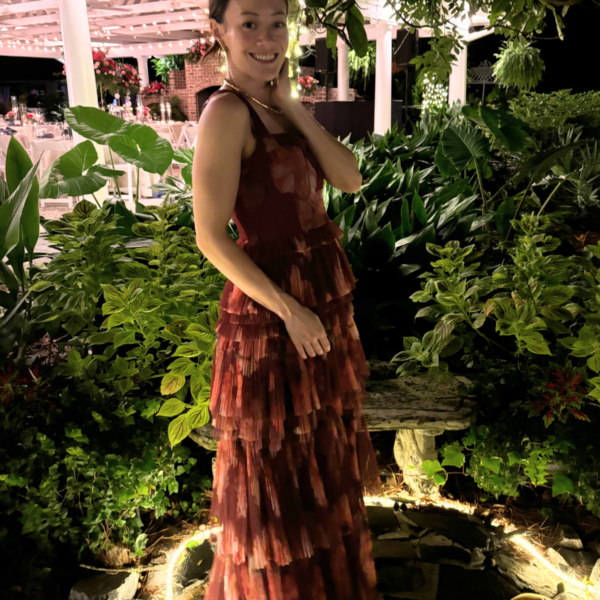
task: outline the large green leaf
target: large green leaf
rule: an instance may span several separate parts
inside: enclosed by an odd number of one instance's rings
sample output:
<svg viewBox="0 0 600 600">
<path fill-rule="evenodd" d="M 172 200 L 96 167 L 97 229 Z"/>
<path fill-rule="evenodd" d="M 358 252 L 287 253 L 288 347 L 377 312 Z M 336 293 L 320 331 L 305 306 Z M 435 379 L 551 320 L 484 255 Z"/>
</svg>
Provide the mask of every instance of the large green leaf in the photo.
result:
<svg viewBox="0 0 600 600">
<path fill-rule="evenodd" d="M 4 258 L 19 242 L 20 238 L 21 220 L 23 210 L 31 190 L 40 158 L 36 163 L 22 180 L 6 202 L 0 206 L 0 259 Z"/>
<path fill-rule="evenodd" d="M 480 106 L 480 113 L 483 120 L 492 133 L 509 151 L 514 153 L 522 151 L 525 147 L 528 135 L 523 122 L 511 115 L 503 111 L 495 110 L 485 106 Z"/>
<path fill-rule="evenodd" d="M 21 241 L 29 253 L 31 260 L 39 237 L 39 184 L 34 172 L 31 188 L 22 211 L 21 219 L 22 237 Z M 32 167 L 32 162 L 28 154 L 16 138 L 12 137 L 9 143 L 6 158 L 6 173 L 8 193 L 12 194 L 30 171 Z"/>
<path fill-rule="evenodd" d="M 0 177 L 0 205 L 4 203 L 8 198 L 10 195 L 7 184 L 6 183 L 2 177 Z"/>
<path fill-rule="evenodd" d="M 368 48 L 368 41 L 364 25 L 364 19 L 359 9 L 354 5 L 351 10 L 345 15 L 346 25 L 348 31 L 349 39 L 353 49 L 358 57 L 361 58 L 366 55 Z"/>
<path fill-rule="evenodd" d="M 41 182 L 42 186 L 40 193 L 42 198 L 58 198 L 64 195 L 71 197 L 81 196 L 95 193 L 107 184 L 106 178 L 94 172 L 91 168 L 98 159 L 96 150 L 92 141 L 84 141 L 65 153 L 44 172 Z M 85 170 L 89 173 L 84 174 Z"/>
<path fill-rule="evenodd" d="M 194 157 L 195 149 L 191 148 L 192 149 L 180 149 L 174 152 L 174 159 L 179 162 L 185 165 L 182 169 L 182 177 L 187 185 L 190 186 L 192 185 L 192 169 Z"/>
<path fill-rule="evenodd" d="M 489 157 L 490 149 L 489 143 L 481 131 L 472 128 L 461 126 L 450 126 L 445 131 L 442 137 L 442 145 L 444 154 L 460 172 L 466 168 L 469 163 L 474 159 L 483 159 Z"/>
<path fill-rule="evenodd" d="M 107 145 L 110 138 L 114 135 L 125 133 L 128 123 L 122 119 L 113 116 L 99 109 L 90 107 L 78 106 L 65 109 L 65 119 L 71 128 L 85 138 L 103 145 Z"/>
<path fill-rule="evenodd" d="M 513 180 L 513 184 L 516 185 L 521 182 L 524 178 L 530 175 L 532 176 L 533 183 L 537 183 L 542 180 L 549 170 L 561 159 L 576 149 L 587 143 L 586 139 L 577 141 L 557 149 L 551 149 L 537 154 L 533 156 L 525 162 Z"/>
<path fill-rule="evenodd" d="M 126 131 L 126 135 L 115 135 L 109 138 L 109 147 L 125 161 L 150 173 L 163 174 L 171 164 L 173 159 L 173 150 L 171 144 L 165 139 L 161 137 L 150 127 L 136 124 L 130 124 Z"/>
<path fill-rule="evenodd" d="M 501 237 L 505 237 L 510 227 L 510 220 L 514 218 L 515 214 L 515 206 L 513 197 L 507 197 L 500 205 L 496 211 L 494 217 L 498 232 Z"/>
<path fill-rule="evenodd" d="M 78 106 L 65 110 L 65 118 L 72 129 L 87 139 L 103 145 L 107 145 L 125 161 L 150 173 L 163 174 L 171 164 L 173 157 L 173 150 L 171 144 L 166 140 L 158 135 L 151 127 L 127 122 L 95 108 Z"/>
</svg>

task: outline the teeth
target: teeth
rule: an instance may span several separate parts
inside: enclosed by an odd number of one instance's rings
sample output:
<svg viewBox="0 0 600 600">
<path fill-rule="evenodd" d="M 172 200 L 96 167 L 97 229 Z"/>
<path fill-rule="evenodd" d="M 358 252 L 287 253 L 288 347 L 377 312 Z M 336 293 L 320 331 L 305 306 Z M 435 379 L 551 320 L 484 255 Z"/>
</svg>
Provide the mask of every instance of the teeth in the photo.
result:
<svg viewBox="0 0 600 600">
<path fill-rule="evenodd" d="M 266 60 L 264 61 L 272 60 L 275 58 L 275 54 L 265 55 L 263 55 L 253 54 L 254 57 L 260 60 Z"/>
</svg>

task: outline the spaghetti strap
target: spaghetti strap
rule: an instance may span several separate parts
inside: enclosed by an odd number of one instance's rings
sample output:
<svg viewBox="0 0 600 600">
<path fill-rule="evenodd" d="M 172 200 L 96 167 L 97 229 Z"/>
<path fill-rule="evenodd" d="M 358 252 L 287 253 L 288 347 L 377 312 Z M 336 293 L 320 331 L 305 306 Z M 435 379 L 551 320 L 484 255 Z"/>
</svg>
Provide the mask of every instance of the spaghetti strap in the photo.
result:
<svg viewBox="0 0 600 600">
<path fill-rule="evenodd" d="M 207 99 L 203 106 L 202 111 L 203 111 L 208 102 L 220 93 L 230 92 L 236 94 L 247 106 L 258 137 L 259 131 L 269 137 L 273 137 L 273 134 L 267 129 L 259 115 L 252 106 L 250 101 L 242 94 L 231 88 L 227 89 L 218 89 Z"/>
</svg>

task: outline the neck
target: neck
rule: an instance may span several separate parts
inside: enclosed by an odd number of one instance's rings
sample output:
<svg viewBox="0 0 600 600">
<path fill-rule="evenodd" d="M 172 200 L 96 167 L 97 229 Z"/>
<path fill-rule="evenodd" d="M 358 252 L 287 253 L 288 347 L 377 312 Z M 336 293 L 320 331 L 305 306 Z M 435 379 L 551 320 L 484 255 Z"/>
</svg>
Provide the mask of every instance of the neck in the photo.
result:
<svg viewBox="0 0 600 600">
<path fill-rule="evenodd" d="M 234 74 L 230 70 L 226 78 L 226 79 L 241 90 L 260 101 L 268 105 L 270 104 L 270 93 L 271 85 L 267 80 L 267 82 L 239 74 Z"/>
</svg>

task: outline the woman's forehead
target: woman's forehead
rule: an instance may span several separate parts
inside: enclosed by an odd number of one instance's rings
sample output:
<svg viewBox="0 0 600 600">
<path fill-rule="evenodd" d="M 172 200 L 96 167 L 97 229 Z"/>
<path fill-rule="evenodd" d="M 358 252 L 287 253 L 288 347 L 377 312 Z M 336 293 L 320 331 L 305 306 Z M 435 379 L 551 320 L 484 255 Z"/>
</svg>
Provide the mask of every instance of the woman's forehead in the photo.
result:
<svg viewBox="0 0 600 600">
<path fill-rule="evenodd" d="M 237 16 L 250 16 L 266 18 L 270 18 L 276 16 L 287 16 L 287 5 L 285 0 L 230 0 L 227 11 L 231 14 Z"/>
</svg>

